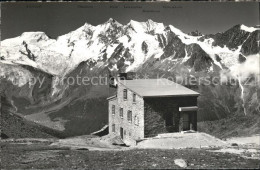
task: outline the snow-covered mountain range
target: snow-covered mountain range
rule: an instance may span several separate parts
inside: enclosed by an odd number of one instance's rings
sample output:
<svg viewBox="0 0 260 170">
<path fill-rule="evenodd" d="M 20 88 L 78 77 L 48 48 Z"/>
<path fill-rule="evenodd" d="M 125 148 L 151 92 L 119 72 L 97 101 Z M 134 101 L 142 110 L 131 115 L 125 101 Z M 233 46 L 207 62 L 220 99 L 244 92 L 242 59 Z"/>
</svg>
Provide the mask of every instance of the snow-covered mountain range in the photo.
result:
<svg viewBox="0 0 260 170">
<path fill-rule="evenodd" d="M 120 51 L 120 60 L 124 60 L 125 71 L 132 71 L 152 57 L 160 59 L 168 58 L 173 60 L 181 58 L 184 63 L 191 58 L 193 51 L 188 48 L 194 46 L 209 56 L 213 63 L 220 68 L 224 66 L 229 67 L 239 63 L 239 56 L 242 58 L 258 51 L 249 51 L 253 46 L 248 47 L 248 45 L 254 45 L 252 40 L 260 29 L 243 25 L 238 25 L 228 30 L 229 35 L 225 35 L 226 32 L 213 35 L 190 35 L 185 33 L 171 25 L 166 26 L 162 23 L 158 23 L 151 20 L 144 22 L 139 22 L 131 20 L 128 24 L 123 25 L 112 19 L 110 19 L 103 24 L 93 26 L 87 23 L 81 27 L 67 34 L 57 37 L 57 39 L 51 39 L 43 32 L 24 32 L 21 36 L 1 41 L 1 62 L 11 64 L 22 64 L 34 67 L 54 75 L 58 75 L 65 74 L 74 69 L 77 65 L 83 61 L 91 60 L 95 62 L 101 61 L 105 62 L 113 58 Z M 115 63 L 105 63 L 109 65 L 110 69 L 119 69 Z M 178 51 L 174 48 L 177 44 L 180 49 Z M 211 66 L 210 70 L 214 69 Z"/>
<path fill-rule="evenodd" d="M 145 22 L 140 22 L 131 20 L 128 24 L 123 25 L 111 18 L 106 22 L 96 26 L 86 23 L 81 27 L 64 35 L 59 36 L 55 39 L 50 38 L 43 32 L 25 32 L 20 36 L 1 41 L 0 73 L 1 81 L 14 81 L 18 82 L 18 88 L 27 90 L 17 90 L 20 92 L 12 95 L 19 98 L 24 96 L 31 104 L 26 103 L 27 107 L 23 106 L 23 111 L 35 104 L 42 107 L 48 106 L 49 112 L 56 112 L 57 108 L 51 109 L 53 102 L 59 102 L 62 108 L 73 99 L 64 100 L 64 96 L 74 96 L 75 91 L 80 92 L 80 96 L 89 94 L 90 89 L 86 92 L 82 93 L 81 87 L 71 87 L 58 85 L 60 78 L 65 76 L 88 75 L 96 74 L 108 69 L 112 72 L 127 72 L 131 71 L 151 74 L 157 72 L 172 74 L 176 76 L 191 76 L 196 77 L 217 75 L 223 80 L 227 77 L 231 77 L 239 82 L 240 95 L 234 94 L 244 101 L 244 107 L 259 107 L 255 104 L 258 100 L 257 95 L 254 90 L 259 90 L 259 84 L 249 87 L 243 84 L 250 75 L 257 75 L 259 78 L 259 39 L 260 27 L 248 27 L 242 24 L 235 26 L 224 32 L 214 34 L 204 35 L 198 32 L 185 33 L 179 29 L 171 25 L 166 25 L 149 20 Z M 46 83 L 43 90 L 24 88 L 29 82 L 31 77 L 36 76 L 48 77 L 49 82 Z M 216 94 L 213 98 L 221 102 Z M 199 92 L 203 93 L 203 88 L 198 88 Z M 225 105 L 223 109 L 230 110 Z M 245 110 L 242 112 L 249 112 L 251 109 Z M 218 92 L 210 90 L 212 94 Z M 18 109 L 21 104 L 17 104 Z M 254 80 L 255 83 L 260 80 Z M 251 94 L 243 94 L 247 92 Z"/>
</svg>

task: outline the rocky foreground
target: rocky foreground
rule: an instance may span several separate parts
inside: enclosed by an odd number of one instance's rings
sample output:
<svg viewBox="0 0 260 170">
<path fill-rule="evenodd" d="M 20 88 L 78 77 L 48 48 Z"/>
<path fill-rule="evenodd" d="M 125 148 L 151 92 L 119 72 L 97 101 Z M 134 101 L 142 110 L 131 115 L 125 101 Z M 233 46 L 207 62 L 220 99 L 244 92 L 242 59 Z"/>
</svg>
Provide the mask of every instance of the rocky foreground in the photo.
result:
<svg viewBox="0 0 260 170">
<path fill-rule="evenodd" d="M 62 139 L 21 139 L 11 140 L 13 139 L 3 140 L 0 142 L 1 150 L 1 168 L 8 169 L 14 169 L 18 168 L 25 169 L 31 169 L 64 168 L 68 169 L 72 168 L 83 169 L 81 168 L 94 169 L 141 169 L 145 168 L 160 169 L 173 169 L 182 167 L 191 168 L 259 168 L 260 153 L 259 144 L 238 143 L 234 138 L 226 141 L 222 141 L 224 145 L 215 146 L 211 145 L 207 147 L 197 148 L 185 147 L 187 148 L 163 148 L 161 147 L 145 149 L 137 145 L 137 147 L 116 146 L 111 144 L 112 138 L 108 137 L 82 136 L 81 137 Z M 149 139 L 150 147 L 156 144 L 157 139 Z M 166 142 L 170 139 L 164 136 L 160 140 L 165 138 Z M 208 135 L 207 140 L 213 139 L 216 140 Z"/>
<path fill-rule="evenodd" d="M 1 155 L 2 163 L 1 167 L 5 169 L 10 169 L 19 168 L 23 169 L 60 168 L 76 168 L 83 169 L 81 168 L 94 169 L 118 169 L 134 168 L 132 169 L 151 168 L 165 169 L 174 168 L 181 168 L 173 162 L 177 159 L 183 159 L 187 164 L 187 168 L 259 168 L 259 160 L 253 159 L 247 159 L 234 154 L 213 152 L 209 152 L 203 149 L 172 149 L 168 150 L 156 149 L 151 149 L 143 150 L 145 149 L 122 150 L 99 151 L 81 150 L 71 150 L 67 148 L 48 147 L 42 144 L 27 145 L 11 144 L 5 144 L 1 146 Z"/>
</svg>

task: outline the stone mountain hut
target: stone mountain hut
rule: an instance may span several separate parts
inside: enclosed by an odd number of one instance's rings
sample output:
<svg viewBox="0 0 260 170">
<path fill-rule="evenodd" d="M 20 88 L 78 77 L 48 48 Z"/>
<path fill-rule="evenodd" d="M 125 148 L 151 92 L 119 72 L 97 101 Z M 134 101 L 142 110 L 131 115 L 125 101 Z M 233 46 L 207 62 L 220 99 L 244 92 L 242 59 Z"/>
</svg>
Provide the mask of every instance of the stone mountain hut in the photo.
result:
<svg viewBox="0 0 260 170">
<path fill-rule="evenodd" d="M 115 95 L 108 98 L 109 114 L 109 133 L 120 136 L 126 144 L 132 144 L 135 142 L 144 138 L 156 136 L 161 133 L 169 133 L 190 130 L 197 130 L 197 101 L 198 93 L 183 86 L 166 79 L 137 79 L 133 80 L 119 80 L 117 86 L 117 91 Z"/>
</svg>

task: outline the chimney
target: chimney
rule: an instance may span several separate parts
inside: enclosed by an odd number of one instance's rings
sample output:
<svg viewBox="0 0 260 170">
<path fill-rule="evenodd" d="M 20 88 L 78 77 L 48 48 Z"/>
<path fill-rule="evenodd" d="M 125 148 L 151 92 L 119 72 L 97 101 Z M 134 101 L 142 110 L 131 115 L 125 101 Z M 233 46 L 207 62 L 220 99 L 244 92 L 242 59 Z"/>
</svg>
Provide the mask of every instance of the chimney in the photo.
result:
<svg viewBox="0 0 260 170">
<path fill-rule="evenodd" d="M 125 73 L 118 73 L 117 77 L 118 81 L 123 80 L 133 80 L 136 73 L 134 72 L 129 72 Z"/>
</svg>

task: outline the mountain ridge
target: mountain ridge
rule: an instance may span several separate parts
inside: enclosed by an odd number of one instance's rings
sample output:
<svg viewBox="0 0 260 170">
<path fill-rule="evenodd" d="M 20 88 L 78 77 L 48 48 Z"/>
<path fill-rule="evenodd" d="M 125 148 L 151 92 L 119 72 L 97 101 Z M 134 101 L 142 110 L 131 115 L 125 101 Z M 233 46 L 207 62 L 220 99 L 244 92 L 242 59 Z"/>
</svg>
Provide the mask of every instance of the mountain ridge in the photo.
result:
<svg viewBox="0 0 260 170">
<path fill-rule="evenodd" d="M 165 27 L 163 23 L 158 23 L 151 20 L 144 22 L 139 22 L 132 20 L 127 25 L 123 25 L 111 18 L 106 22 L 97 26 L 93 26 L 87 23 L 75 30 L 60 36 L 56 39 L 51 39 L 43 32 L 24 32 L 21 36 L 1 41 L 2 49 L 9 48 L 13 48 L 15 49 L 1 50 L 1 62 L 9 62 L 9 64 L 16 63 L 21 63 L 33 66 L 54 75 L 60 75 L 73 69 L 81 62 L 90 59 L 97 61 L 100 56 L 105 55 L 108 59 L 112 55 L 110 51 L 112 51 L 122 43 L 126 49 L 128 48 L 131 55 L 136 54 L 143 55 L 143 61 L 153 55 L 150 51 L 154 51 L 158 55 L 162 55 L 163 46 L 158 44 L 163 44 L 157 37 L 164 37 L 164 44 L 167 42 L 167 34 L 172 33 L 176 35 L 176 38 L 180 38 L 182 42 L 187 45 L 191 43 L 197 43 L 210 55 L 219 55 L 219 53 L 227 53 L 231 54 L 238 53 L 243 54 L 240 50 L 236 51 L 225 47 L 218 47 L 219 43 L 209 38 L 205 35 L 199 36 L 191 36 L 185 33 L 171 25 Z M 241 24 L 233 27 L 229 30 L 239 29 L 247 35 L 259 30 L 257 29 L 259 28 L 247 27 Z M 132 44 L 130 41 L 136 39 L 140 40 L 143 39 L 141 43 L 146 43 L 150 50 L 147 51 L 152 54 L 144 54 L 136 48 L 142 45 L 136 40 Z M 38 61 L 34 62 L 27 58 L 23 57 L 23 55 L 37 55 Z M 126 46 L 127 43 L 137 47 L 133 48 Z M 60 61 L 60 58 L 70 62 L 65 63 Z M 128 71 L 135 68 L 135 66 L 130 66 L 130 63 Z M 59 70 L 52 68 L 60 64 Z M 55 66 L 50 67 L 51 63 L 55 63 Z M 135 65 L 139 65 L 141 63 L 136 61 Z M 56 61 L 49 57 L 51 54 Z M 134 33 L 129 29 L 133 27 Z M 242 44 L 239 43 L 235 46 L 237 47 Z M 21 56 L 17 56 L 18 50 Z M 92 49 L 90 50 L 84 50 L 84 48 Z M 24 44 L 28 45 L 26 49 Z M 21 47 L 16 50 L 17 46 Z M 156 52 L 156 48 L 161 50 L 157 51 Z M 105 50 L 110 52 L 102 52 Z M 214 56 L 210 58 L 214 60 Z M 144 35 L 148 36 L 141 38 Z M 30 50 L 31 54 L 27 51 Z M 219 39 L 223 39 L 221 36 Z M 215 49 L 214 46 L 218 46 Z M 135 60 L 139 60 L 136 57 Z M 219 33 L 215 35 L 218 36 Z"/>
</svg>

